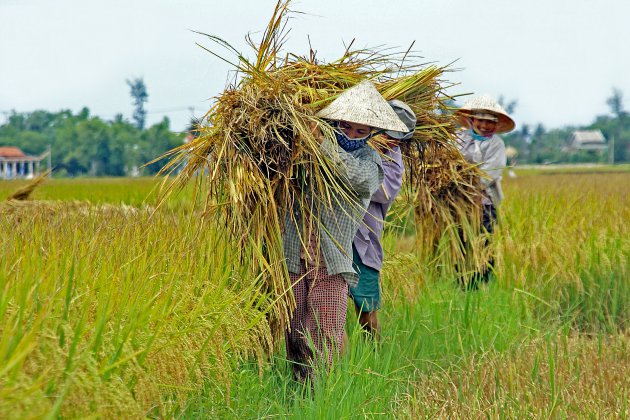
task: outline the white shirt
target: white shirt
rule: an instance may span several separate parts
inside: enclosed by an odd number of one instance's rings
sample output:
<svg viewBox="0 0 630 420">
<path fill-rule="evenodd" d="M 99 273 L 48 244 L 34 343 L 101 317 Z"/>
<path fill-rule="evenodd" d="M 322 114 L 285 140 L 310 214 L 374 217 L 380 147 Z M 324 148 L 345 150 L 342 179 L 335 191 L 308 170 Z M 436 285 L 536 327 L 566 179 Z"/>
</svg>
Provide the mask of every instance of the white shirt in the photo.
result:
<svg viewBox="0 0 630 420">
<path fill-rule="evenodd" d="M 479 168 L 486 174 L 488 178 L 482 178 L 481 181 L 484 185 L 488 193 L 489 197 L 484 196 L 484 204 L 488 204 L 492 203 L 498 205 L 503 198 L 503 194 L 501 186 L 502 172 L 507 163 L 504 141 L 496 134 L 486 140 L 473 140 L 470 129 L 461 131 L 458 135 L 458 147 L 460 152 L 466 161 L 475 164 L 479 164 Z"/>
</svg>

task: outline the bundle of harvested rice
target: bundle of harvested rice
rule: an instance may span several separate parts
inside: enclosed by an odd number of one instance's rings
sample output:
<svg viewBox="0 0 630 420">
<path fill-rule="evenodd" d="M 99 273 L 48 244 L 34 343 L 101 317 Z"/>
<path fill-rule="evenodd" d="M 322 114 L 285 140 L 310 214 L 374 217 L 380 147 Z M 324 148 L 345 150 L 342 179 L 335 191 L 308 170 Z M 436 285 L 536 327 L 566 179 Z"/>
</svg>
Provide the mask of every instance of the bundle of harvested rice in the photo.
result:
<svg viewBox="0 0 630 420">
<path fill-rule="evenodd" d="M 473 202 L 469 190 L 471 169 L 462 172 L 463 162 L 453 145 L 454 124 L 443 103 L 444 82 L 439 79 L 447 68 L 406 63 L 413 57 L 408 50 L 395 54 L 387 51 L 353 50 L 349 47 L 341 58 L 329 63 L 318 62 L 313 51 L 306 57 L 280 53 L 285 37 L 289 1 L 279 1 L 259 45 L 247 38 L 256 55 L 251 62 L 220 38 L 206 34 L 209 39 L 233 52 L 238 61 L 233 64 L 241 79 L 216 97 L 216 103 L 207 113 L 198 128 L 200 134 L 193 141 L 170 152 L 173 157 L 163 171 L 177 174 L 174 182 L 165 181 L 165 195 L 197 178 L 196 186 L 207 185 L 206 207 L 210 216 L 227 225 L 230 233 L 241 244 L 242 258 L 251 260 L 251 266 L 266 284 L 271 297 L 278 300 L 277 311 L 269 316 L 276 338 L 283 332 L 293 304 L 283 253 L 281 233 L 285 216 L 292 217 L 290 210 L 296 202 L 306 211 L 318 206 L 330 206 L 334 200 L 352 200 L 343 184 L 338 181 L 337 169 L 321 151 L 319 133 L 334 142 L 333 128 L 316 114 L 345 90 L 365 80 L 371 80 L 386 99 L 401 99 L 409 104 L 419 118 L 413 141 L 406 147 L 410 194 L 421 212 L 434 211 L 436 207 L 450 206 L 446 213 L 453 211 L 451 207 Z M 469 198 L 450 203 L 452 189 Z M 441 210 L 434 216 L 443 217 Z"/>
<path fill-rule="evenodd" d="M 44 173 L 40 174 L 25 186 L 16 190 L 10 195 L 5 200 L 28 200 L 33 191 L 46 180 L 50 173 L 50 169 Z"/>
</svg>

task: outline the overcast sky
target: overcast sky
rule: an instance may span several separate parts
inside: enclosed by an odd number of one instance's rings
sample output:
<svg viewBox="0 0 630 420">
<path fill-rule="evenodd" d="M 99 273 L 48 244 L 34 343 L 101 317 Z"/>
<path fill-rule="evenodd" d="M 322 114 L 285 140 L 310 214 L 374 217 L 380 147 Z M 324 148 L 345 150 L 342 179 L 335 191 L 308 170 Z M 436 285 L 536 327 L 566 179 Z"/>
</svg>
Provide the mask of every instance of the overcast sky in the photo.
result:
<svg viewBox="0 0 630 420">
<path fill-rule="evenodd" d="M 448 80 L 460 84 L 452 93 L 487 93 L 519 101 L 514 115 L 517 125 L 543 123 L 548 129 L 565 125 L 588 125 L 596 116 L 610 112 L 606 102 L 614 86 L 624 92 L 624 107 L 630 110 L 630 0 L 402 0 L 398 1 L 348 0 L 293 1 L 292 9 L 307 13 L 293 18 L 287 50 L 302 55 L 308 52 L 308 35 L 320 59 L 328 61 L 339 57 L 347 43 L 354 39 L 357 47 L 387 46 L 405 48 L 415 40 L 415 47 L 425 59 L 443 65 L 457 60 L 453 67 L 460 70 L 447 75 Z M 132 108 L 126 79 L 143 77 L 148 89 L 149 123 L 158 122 L 164 115 L 169 117 L 175 130 L 183 130 L 192 115 L 201 116 L 209 107 L 211 98 L 222 91 L 228 80 L 229 66 L 198 47 L 195 42 L 213 46 L 191 30 L 215 34 L 227 40 L 240 50 L 248 52 L 243 38 L 248 32 L 259 37 L 273 10 L 276 0 L 0 0 L 0 112 L 71 109 L 76 112 L 85 105 L 95 114 L 110 120 L 118 112 L 130 119 Z"/>
</svg>

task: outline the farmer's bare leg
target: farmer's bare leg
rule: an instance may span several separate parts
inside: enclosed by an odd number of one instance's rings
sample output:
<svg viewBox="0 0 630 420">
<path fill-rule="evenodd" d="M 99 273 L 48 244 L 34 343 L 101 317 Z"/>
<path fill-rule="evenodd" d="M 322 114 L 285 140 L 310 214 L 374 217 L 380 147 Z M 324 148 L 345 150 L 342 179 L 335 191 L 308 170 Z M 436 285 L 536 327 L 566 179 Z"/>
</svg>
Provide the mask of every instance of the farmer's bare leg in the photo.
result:
<svg viewBox="0 0 630 420">
<path fill-rule="evenodd" d="M 368 311 L 361 311 L 358 307 L 357 310 L 359 317 L 359 322 L 363 329 L 372 336 L 375 340 L 380 340 L 380 323 L 379 323 L 376 310 L 367 312 Z"/>
</svg>

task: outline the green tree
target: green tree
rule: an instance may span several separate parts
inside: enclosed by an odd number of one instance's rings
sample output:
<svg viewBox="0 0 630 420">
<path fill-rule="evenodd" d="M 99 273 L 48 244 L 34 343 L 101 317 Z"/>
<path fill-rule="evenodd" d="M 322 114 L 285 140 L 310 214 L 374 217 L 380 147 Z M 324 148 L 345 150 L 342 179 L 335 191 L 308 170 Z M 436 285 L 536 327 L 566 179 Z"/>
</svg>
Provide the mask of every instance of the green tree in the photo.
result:
<svg viewBox="0 0 630 420">
<path fill-rule="evenodd" d="M 499 104 L 505 109 L 508 114 L 513 114 L 518 104 L 518 100 L 512 100 L 508 101 L 503 95 L 500 95 L 498 101 Z"/>
<path fill-rule="evenodd" d="M 144 109 L 144 105 L 148 100 L 148 93 L 144 82 L 142 78 L 137 78 L 135 79 L 126 81 L 130 88 L 130 92 L 134 108 L 133 116 L 132 117 L 135 122 L 138 129 L 143 130 L 145 126 L 146 116 L 146 110 Z"/>
<path fill-rule="evenodd" d="M 609 106 L 613 115 L 620 119 L 625 113 L 623 106 L 623 94 L 618 88 L 613 88 L 613 92 L 611 96 L 605 100 Z"/>
<path fill-rule="evenodd" d="M 0 146 L 18 146 L 28 154 L 37 155 L 46 151 L 50 144 L 52 148 L 52 162 L 56 175 L 83 176 L 118 176 L 157 173 L 167 161 L 156 162 L 143 169 L 142 165 L 158 157 L 172 148 L 182 144 L 183 135 L 171 132 L 169 120 L 165 119 L 146 130 L 141 130 L 118 115 L 111 121 L 105 121 L 98 117 L 91 116 L 88 107 L 75 114 L 67 110 L 55 113 L 40 110 L 29 113 L 10 113 L 6 122 L 0 126 Z"/>
<path fill-rule="evenodd" d="M 168 118 L 164 117 L 160 123 L 154 125 L 142 133 L 142 140 L 140 154 L 141 160 L 145 164 L 157 158 L 166 152 L 183 143 L 183 135 L 174 133 L 169 128 L 170 122 Z M 166 162 L 164 159 L 146 166 L 146 170 L 151 174 L 155 174 L 163 167 Z"/>
</svg>

